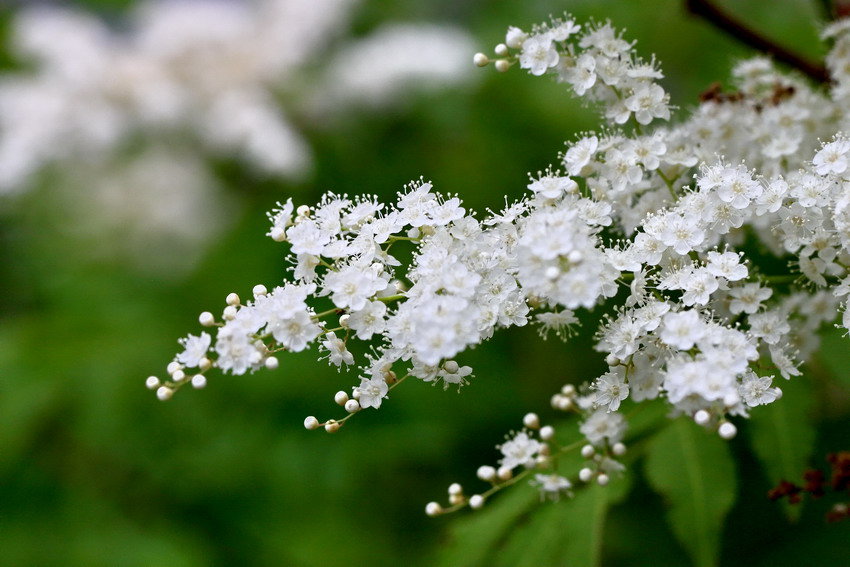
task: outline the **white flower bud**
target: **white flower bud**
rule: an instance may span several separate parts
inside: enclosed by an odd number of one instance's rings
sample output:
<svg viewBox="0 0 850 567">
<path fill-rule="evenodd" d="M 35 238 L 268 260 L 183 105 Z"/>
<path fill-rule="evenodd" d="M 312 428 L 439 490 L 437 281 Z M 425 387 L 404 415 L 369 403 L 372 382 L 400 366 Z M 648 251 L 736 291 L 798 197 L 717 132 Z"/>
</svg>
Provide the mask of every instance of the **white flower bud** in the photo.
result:
<svg viewBox="0 0 850 567">
<path fill-rule="evenodd" d="M 458 483 L 453 483 L 448 487 L 448 491 L 449 495 L 458 494 L 462 494 L 463 490 L 461 485 Z"/>
<path fill-rule="evenodd" d="M 490 60 L 484 53 L 476 53 L 473 57 L 473 64 L 479 67 L 483 67 L 489 64 Z"/>
<path fill-rule="evenodd" d="M 253 286 L 252 292 L 255 298 L 267 295 L 268 291 L 265 285 L 260 284 Z"/>
<path fill-rule="evenodd" d="M 555 435 L 555 431 L 554 427 L 546 425 L 548 426 L 542 426 L 539 433 L 540 437 L 543 441 L 549 441 L 553 439 Z"/>
<path fill-rule="evenodd" d="M 612 449 L 612 453 L 616 456 L 622 456 L 626 454 L 627 449 L 624 443 L 618 442 L 613 445 Z"/>
<path fill-rule="evenodd" d="M 589 444 L 586 445 L 581 448 L 581 454 L 583 458 L 588 459 L 590 459 L 595 454 L 595 450 L 593 446 Z"/>
<path fill-rule="evenodd" d="M 330 421 L 326 422 L 324 428 L 327 433 L 335 433 L 340 429 L 340 425 L 337 421 L 333 420 L 328 420 Z"/>
<path fill-rule="evenodd" d="M 203 311 L 199 316 L 198 320 L 201 325 L 207 327 L 211 326 L 215 324 L 215 319 L 212 313 L 207 311 Z"/>
<path fill-rule="evenodd" d="M 276 370 L 279 366 L 279 360 L 273 356 L 268 356 L 264 362 L 264 366 L 269 370 Z"/>
<path fill-rule="evenodd" d="M 166 372 L 170 375 L 173 375 L 174 373 L 182 368 L 180 364 L 175 361 L 173 361 L 168 364 L 166 368 Z"/>
<path fill-rule="evenodd" d="M 505 42 L 508 47 L 515 49 L 521 48 L 523 42 L 527 39 L 527 34 L 517 27 L 510 26 L 506 34 L 506 38 Z"/>
<path fill-rule="evenodd" d="M 451 374 L 455 374 L 459 371 L 459 366 L 457 362 L 453 360 L 449 360 L 444 363 L 443 367 L 445 371 Z"/>
<path fill-rule="evenodd" d="M 172 389 L 165 386 L 160 386 L 156 391 L 157 398 L 162 401 L 168 400 L 172 397 L 173 393 Z"/>
<path fill-rule="evenodd" d="M 501 72 L 505 72 L 509 70 L 510 64 L 508 60 L 504 59 L 500 59 L 495 62 L 495 67 L 497 71 Z"/>
<path fill-rule="evenodd" d="M 561 387 L 561 394 L 568 397 L 571 397 L 576 395 L 576 389 L 574 385 L 572 384 L 567 384 Z"/>
<path fill-rule="evenodd" d="M 601 486 L 605 486 L 609 483 L 610 479 L 608 475 L 604 473 L 600 473 L 597 478 L 597 483 Z"/>
<path fill-rule="evenodd" d="M 310 211 L 310 207 L 306 205 L 299 205 L 301 206 L 297 207 L 296 212 L 297 216 L 301 217 L 305 217 L 309 215 Z"/>
<path fill-rule="evenodd" d="M 523 417 L 523 422 L 524 426 L 533 429 L 540 429 L 540 423 L 538 415 L 535 413 L 528 413 Z"/>
<path fill-rule="evenodd" d="M 344 405 L 345 410 L 350 413 L 354 413 L 360 410 L 361 407 L 358 401 L 353 399 L 349 399 Z"/>
<path fill-rule="evenodd" d="M 503 43 L 495 45 L 494 52 L 498 57 L 505 57 L 509 55 L 509 51 L 508 46 Z"/>
<path fill-rule="evenodd" d="M 550 266 L 545 269 L 544 273 L 544 277 L 549 280 L 555 280 L 561 274 L 560 269 L 556 266 Z"/>
<path fill-rule="evenodd" d="M 315 416 L 307 416 L 304 421 L 304 427 L 308 430 L 315 430 L 320 426 L 320 422 L 318 420 Z"/>
<path fill-rule="evenodd" d="M 196 389 L 202 389 L 207 385 L 207 381 L 206 377 L 202 374 L 197 374 L 192 377 L 191 382 L 192 387 Z"/>
<path fill-rule="evenodd" d="M 349 399 L 349 397 L 347 393 L 343 391 L 339 391 L 335 394 L 334 399 L 335 403 L 343 407 Z"/>
<path fill-rule="evenodd" d="M 228 305 L 223 311 L 222 317 L 226 320 L 233 320 L 238 312 L 237 307 L 232 305 Z"/>
<path fill-rule="evenodd" d="M 158 377 L 154 376 L 149 376 L 146 380 L 145 384 L 148 389 L 153 390 L 159 387 L 161 383 Z"/>
<path fill-rule="evenodd" d="M 733 423 L 729 422 L 723 422 L 718 429 L 718 433 L 720 437 L 726 440 L 729 440 L 735 437 L 737 433 L 737 429 Z"/>
<path fill-rule="evenodd" d="M 208 370 L 212 367 L 212 362 L 209 358 L 205 357 L 204 357 L 200 359 L 198 367 L 202 372 L 206 372 Z"/>
<path fill-rule="evenodd" d="M 344 314 L 340 316 L 339 321 L 339 326 L 343 328 L 348 328 L 349 326 L 350 315 L 348 314 Z"/>
<path fill-rule="evenodd" d="M 414 239 L 419 237 L 421 233 L 419 228 L 414 227 L 410 229 L 409 229 L 406 234 L 408 238 L 414 238 Z"/>
<path fill-rule="evenodd" d="M 240 305 L 241 301 L 239 295 L 235 293 L 231 293 L 227 295 L 226 300 L 227 305 L 233 306 Z"/>
<path fill-rule="evenodd" d="M 478 478 L 486 482 L 492 482 L 496 479 L 497 473 L 496 469 L 493 466 L 485 465 L 478 468 L 476 473 Z"/>
<path fill-rule="evenodd" d="M 269 234 L 272 239 L 277 242 L 281 242 L 285 241 L 286 237 L 285 230 L 281 227 L 276 226 L 271 229 Z"/>
<path fill-rule="evenodd" d="M 469 504 L 471 509 L 477 510 L 484 506 L 484 498 L 481 494 L 476 494 L 471 496 L 469 500 Z"/>
<path fill-rule="evenodd" d="M 701 426 L 704 426 L 708 424 L 711 418 L 711 416 L 708 411 L 704 410 L 699 410 L 694 414 L 694 418 L 695 423 Z"/>
<path fill-rule="evenodd" d="M 497 469 L 497 476 L 500 480 L 505 481 L 510 480 L 513 476 L 512 469 L 508 467 L 502 466 Z"/>
<path fill-rule="evenodd" d="M 590 468 L 585 467 L 585 468 L 580 469 L 578 476 L 581 481 L 586 483 L 590 481 L 593 477 L 594 473 Z"/>
<path fill-rule="evenodd" d="M 609 353 L 606 357 L 606 364 L 611 367 L 616 366 L 617 366 L 621 363 L 620 359 L 616 356 L 612 354 Z"/>
<path fill-rule="evenodd" d="M 186 379 L 186 375 L 184 371 L 180 369 L 178 369 L 171 374 L 171 377 L 174 382 L 181 382 Z"/>
<path fill-rule="evenodd" d="M 433 517 L 437 516 L 441 514 L 443 510 L 440 504 L 436 502 L 429 502 L 425 508 L 425 512 L 429 517 Z"/>
</svg>

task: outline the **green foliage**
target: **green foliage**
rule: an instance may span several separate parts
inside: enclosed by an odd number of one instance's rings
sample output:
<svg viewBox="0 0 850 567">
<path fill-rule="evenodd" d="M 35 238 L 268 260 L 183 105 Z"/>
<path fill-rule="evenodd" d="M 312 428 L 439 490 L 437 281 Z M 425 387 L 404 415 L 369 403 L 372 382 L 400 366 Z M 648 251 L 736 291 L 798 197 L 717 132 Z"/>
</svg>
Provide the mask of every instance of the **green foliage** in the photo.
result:
<svg viewBox="0 0 850 567">
<path fill-rule="evenodd" d="M 761 462 L 771 485 L 775 486 L 781 480 L 797 481 L 806 467 L 810 465 L 810 460 L 814 445 L 815 435 L 812 412 L 814 397 L 812 386 L 803 378 L 799 377 L 776 384 L 783 389 L 783 398 L 765 407 L 760 407 L 752 411 L 751 417 L 748 427 L 753 450 Z M 800 506 L 789 506 L 784 502 L 786 512 L 791 520 L 799 517 Z"/>
<path fill-rule="evenodd" d="M 509 489 L 512 493 L 499 496 L 479 511 L 471 512 L 471 516 L 464 519 L 454 518 L 450 530 L 450 540 L 440 553 L 438 565 L 449 567 L 472 567 L 482 565 L 498 567 L 534 567 L 544 565 L 568 565 L 578 567 L 593 567 L 599 565 L 604 544 L 603 535 L 608 509 L 627 495 L 630 487 L 630 476 L 614 479 L 609 486 L 602 487 L 595 484 L 576 486 L 574 497 L 554 502 L 540 502 L 539 491 L 523 480 L 521 485 Z M 564 469 L 578 468 L 582 460 L 573 458 Z"/>
<path fill-rule="evenodd" d="M 735 501 L 736 489 L 735 468 L 726 442 L 714 433 L 705 431 L 687 419 L 679 418 L 671 423 L 655 436 L 648 447 L 645 468 L 647 478 L 652 487 L 663 496 L 668 506 L 667 517 L 670 528 L 691 556 L 695 567 L 711 567 L 719 564 L 720 546 L 724 519 Z"/>
</svg>

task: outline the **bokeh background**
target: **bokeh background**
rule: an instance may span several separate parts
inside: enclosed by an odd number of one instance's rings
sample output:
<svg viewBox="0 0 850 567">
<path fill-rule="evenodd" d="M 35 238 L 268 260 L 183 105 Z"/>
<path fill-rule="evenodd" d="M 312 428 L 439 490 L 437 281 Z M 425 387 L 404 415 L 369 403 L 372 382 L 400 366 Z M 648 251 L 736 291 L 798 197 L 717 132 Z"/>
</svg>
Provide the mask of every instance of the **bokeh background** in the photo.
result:
<svg viewBox="0 0 850 567">
<path fill-rule="evenodd" d="M 355 375 L 335 372 L 309 352 L 282 358 L 279 370 L 238 377 L 212 375 L 205 391 L 183 391 L 164 404 L 143 387 L 148 374 L 161 374 L 178 347 L 175 339 L 197 329 L 197 313 L 220 310 L 231 290 L 247 296 L 255 283 L 274 285 L 285 275 L 284 248 L 268 239 L 265 214 L 279 199 L 312 204 L 324 191 L 392 197 L 406 182 L 422 175 L 444 193 L 458 193 L 473 210 L 495 209 L 524 190 L 528 172 L 545 168 L 575 133 L 598 125 L 595 116 L 554 83 L 514 71 L 503 75 L 471 66 L 473 51 L 491 51 L 509 24 L 525 26 L 568 11 L 581 21 L 610 19 L 637 41 L 640 53 L 661 60 L 673 101 L 686 111 L 713 80 L 727 81 L 730 65 L 752 52 L 685 12 L 684 2 L 671 0 L 621 1 L 363 0 L 351 4 L 271 90 L 303 154 L 298 166 L 268 167 L 235 151 L 202 144 L 204 130 L 153 129 L 114 150 L 77 154 L 73 134 L 48 139 L 50 159 L 0 196 L 0 566 L 433 565 L 450 542 L 453 517 L 428 519 L 423 512 L 426 501 L 442 500 L 451 481 L 473 485 L 476 466 L 496 461 L 495 445 L 533 409 L 549 420 L 548 399 L 564 382 L 579 383 L 598 374 L 601 364 L 586 333 L 566 343 L 540 340 L 533 328 L 513 329 L 459 359 L 475 368 L 475 380 L 460 392 L 413 382 L 397 390 L 379 411 L 366 411 L 336 436 L 302 429 L 304 416 L 338 417 L 332 394 L 355 384 Z M 796 525 L 763 496 L 771 484 L 741 440 L 735 440 L 740 496 L 724 531 L 722 565 L 844 565 L 850 560 L 848 525 L 824 525 L 825 504 L 808 506 Z M 370 90 L 388 64 L 375 54 L 375 68 L 345 58 L 391 24 L 426 24 L 467 34 L 469 68 L 424 81 L 404 80 L 387 92 Z M 663 522 L 663 502 L 646 489 L 637 466 L 633 492 L 613 512 L 605 532 L 603 565 L 687 565 L 689 559 Z M 850 448 L 848 343 L 830 334 L 822 355 L 807 371 L 817 394 L 818 433 L 812 464 L 820 465 L 826 452 Z M 824 54 L 817 36 L 822 2 L 801 0 L 739 0 L 725 4 L 758 29 L 815 60 Z M 21 10 L 36 2 L 0 0 L 0 93 L 18 78 L 46 73 L 44 66 L 20 53 L 14 40 Z M 128 32 L 142 3 L 131 0 L 83 0 L 52 3 L 95 15 L 117 34 Z M 51 113 L 33 101 L 26 113 L 0 95 L 0 125 L 0 143 L 15 121 L 31 121 L 33 131 L 51 129 Z M 293 35 L 303 34 L 309 19 L 289 21 Z M 218 73 L 214 60 L 195 70 L 201 76 Z M 438 66 L 425 49 L 416 60 Z"/>
</svg>

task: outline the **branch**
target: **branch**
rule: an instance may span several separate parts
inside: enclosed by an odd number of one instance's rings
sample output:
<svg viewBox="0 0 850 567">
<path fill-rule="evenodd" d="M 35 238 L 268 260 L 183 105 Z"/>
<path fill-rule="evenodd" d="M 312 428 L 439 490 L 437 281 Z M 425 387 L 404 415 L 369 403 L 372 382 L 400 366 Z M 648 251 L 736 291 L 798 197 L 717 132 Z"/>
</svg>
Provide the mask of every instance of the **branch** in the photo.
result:
<svg viewBox="0 0 850 567">
<path fill-rule="evenodd" d="M 686 0 L 687 9 L 693 14 L 701 17 L 746 45 L 769 54 L 779 61 L 797 69 L 814 80 L 823 83 L 829 82 L 829 77 L 827 71 L 822 65 L 811 62 L 773 42 L 735 19 L 727 13 L 721 10 L 709 0 Z"/>
</svg>

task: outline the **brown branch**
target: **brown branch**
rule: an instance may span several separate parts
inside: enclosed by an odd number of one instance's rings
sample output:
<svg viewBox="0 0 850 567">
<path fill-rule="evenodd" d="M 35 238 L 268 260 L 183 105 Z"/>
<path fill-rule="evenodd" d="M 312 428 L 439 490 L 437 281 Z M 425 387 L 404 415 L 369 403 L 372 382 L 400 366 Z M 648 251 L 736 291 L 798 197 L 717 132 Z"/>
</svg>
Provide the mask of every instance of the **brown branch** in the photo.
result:
<svg viewBox="0 0 850 567">
<path fill-rule="evenodd" d="M 701 17 L 741 42 L 749 46 L 772 55 L 776 60 L 795 68 L 816 81 L 825 83 L 829 81 L 828 73 L 823 66 L 809 61 L 779 45 L 736 20 L 732 16 L 718 8 L 709 0 L 686 0 L 687 9 L 693 14 Z"/>
</svg>

